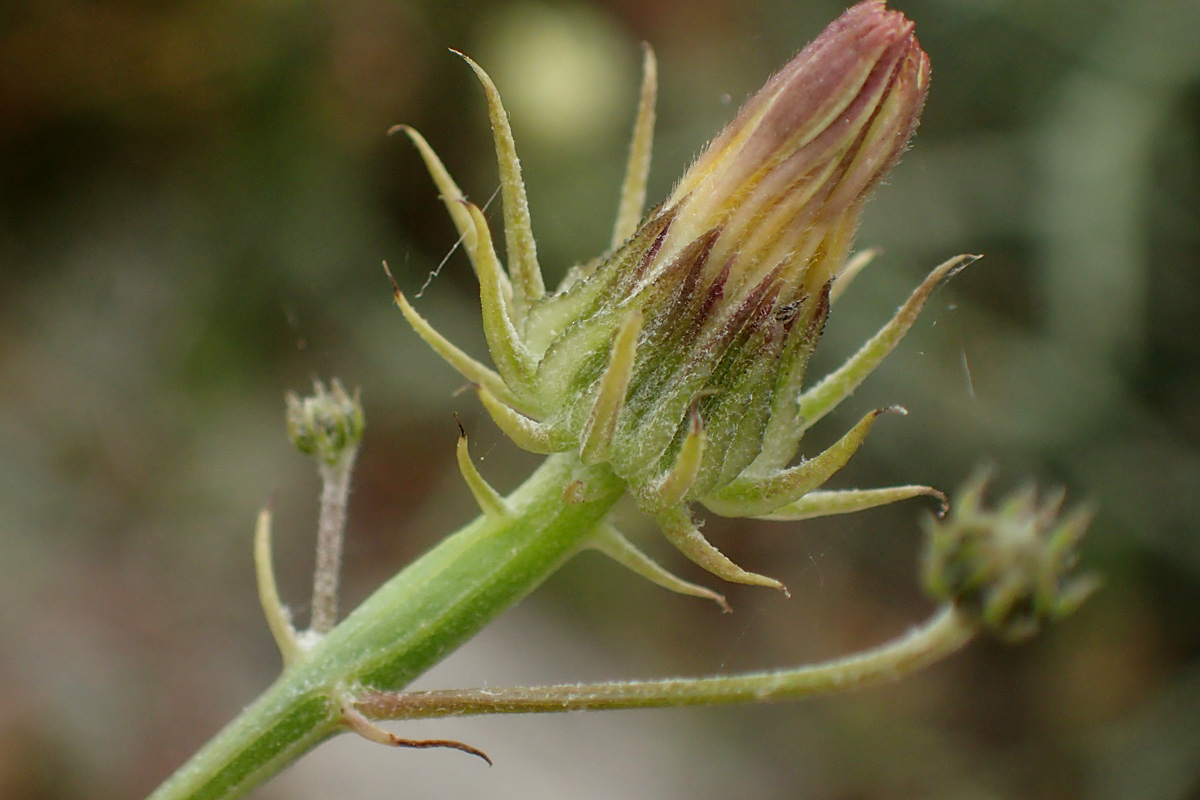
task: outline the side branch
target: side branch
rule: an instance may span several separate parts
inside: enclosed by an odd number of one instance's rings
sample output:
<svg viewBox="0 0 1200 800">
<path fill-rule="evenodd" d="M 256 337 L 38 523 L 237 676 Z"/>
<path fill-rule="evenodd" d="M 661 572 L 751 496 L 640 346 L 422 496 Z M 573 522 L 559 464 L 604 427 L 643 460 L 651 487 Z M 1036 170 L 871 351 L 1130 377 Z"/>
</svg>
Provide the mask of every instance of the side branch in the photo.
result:
<svg viewBox="0 0 1200 800">
<path fill-rule="evenodd" d="M 851 656 L 793 669 L 752 673 L 723 677 L 659 680 L 610 683 L 402 693 L 368 692 L 359 696 L 354 707 L 371 719 L 409 719 L 498 713 L 535 713 L 718 704 L 791 700 L 869 687 L 893 681 L 923 668 L 957 651 L 973 638 L 978 628 L 952 605 L 946 605 L 927 622 L 890 643 Z"/>
</svg>

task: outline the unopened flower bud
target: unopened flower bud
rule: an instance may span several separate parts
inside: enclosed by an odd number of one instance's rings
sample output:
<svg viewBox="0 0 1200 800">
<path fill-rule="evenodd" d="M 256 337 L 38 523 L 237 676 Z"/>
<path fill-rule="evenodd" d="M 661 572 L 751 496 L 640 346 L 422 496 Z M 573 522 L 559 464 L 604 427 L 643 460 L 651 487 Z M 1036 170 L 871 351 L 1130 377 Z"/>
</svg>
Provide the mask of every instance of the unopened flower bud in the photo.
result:
<svg viewBox="0 0 1200 800">
<path fill-rule="evenodd" d="M 667 200 L 636 226 L 649 164 L 656 68 L 650 52 L 612 252 L 572 270 L 555 293 L 547 295 L 537 261 L 519 164 L 500 95 L 482 68 L 467 59 L 485 87 L 500 168 L 509 269 L 501 268 L 483 211 L 466 200 L 424 138 L 403 125 L 429 168 L 480 280 L 484 327 L 496 372 L 473 360 L 434 330 L 395 287 L 396 300 L 418 333 L 479 388 L 480 397 L 500 427 L 524 448 L 543 453 L 576 451 L 584 464 L 606 463 L 628 486 L 639 506 L 658 520 L 670 539 L 700 564 L 731 580 L 779 585 L 738 569 L 709 545 L 692 525 L 687 505 L 695 500 L 728 517 L 780 513 L 837 471 L 861 443 L 879 411 L 870 414 L 825 452 L 790 468 L 804 431 L 854 389 L 909 329 L 932 290 L 966 260 L 952 260 L 938 268 L 867 347 L 827 380 L 805 391 L 804 371 L 829 313 L 832 283 L 846 264 L 865 198 L 898 160 L 916 127 L 929 83 L 929 63 L 907 19 L 880 0 L 867 0 L 851 8 L 766 84 L 688 170 Z"/>
<path fill-rule="evenodd" d="M 709 257 L 709 273 L 715 275 L 730 261 L 728 282 L 746 292 L 778 269 L 772 280 L 782 285 L 781 302 L 788 302 L 799 294 L 817 294 L 843 262 L 861 212 L 861 201 L 899 159 L 917 125 L 929 84 L 929 62 L 913 34 L 913 25 L 900 13 L 887 10 L 882 0 L 869 0 L 850 9 L 772 78 L 741 110 L 735 119 L 686 173 L 665 205 L 679 211 L 658 259 L 668 261 L 688 242 L 714 231 L 718 234 Z"/>
<path fill-rule="evenodd" d="M 987 474 L 982 472 L 961 490 L 944 519 L 928 518 L 926 528 L 928 537 L 925 571 L 926 588 L 938 599 L 950 601 L 992 633 L 1012 642 L 1030 637 L 1048 622 L 1071 613 L 1100 585 L 1092 575 L 1072 576 L 1078 559 L 1077 546 L 1091 521 L 1092 513 L 1087 507 L 1060 517 L 1063 492 L 1053 493 L 1040 503 L 1033 486 L 1010 495 L 993 508 L 984 504 Z"/>
<path fill-rule="evenodd" d="M 318 459 L 326 465 L 334 466 L 352 458 L 362 438 L 365 425 L 364 415 L 358 394 L 349 397 L 339 380 L 334 379 L 328 391 L 321 381 L 314 381 L 314 393 L 303 398 L 288 392 L 286 418 L 288 433 L 294 445 L 303 453 Z"/>
<path fill-rule="evenodd" d="M 877 0 L 870 0 L 849 10 L 766 84 L 690 168 L 666 202 L 616 254 L 551 303 L 596 295 L 592 305 L 546 351 L 557 371 L 575 369 L 564 384 L 568 424 L 585 434 L 613 330 L 635 310 L 643 320 L 625 402 L 604 458 L 635 484 L 654 480 L 670 468 L 687 434 L 689 408 L 699 409 L 707 444 L 689 496 L 698 499 L 730 482 L 760 454 L 773 402 L 796 389 L 805 363 L 824 327 L 831 281 L 846 259 L 866 195 L 896 162 L 915 128 L 928 86 L 929 64 L 914 36 L 912 23 Z"/>
</svg>

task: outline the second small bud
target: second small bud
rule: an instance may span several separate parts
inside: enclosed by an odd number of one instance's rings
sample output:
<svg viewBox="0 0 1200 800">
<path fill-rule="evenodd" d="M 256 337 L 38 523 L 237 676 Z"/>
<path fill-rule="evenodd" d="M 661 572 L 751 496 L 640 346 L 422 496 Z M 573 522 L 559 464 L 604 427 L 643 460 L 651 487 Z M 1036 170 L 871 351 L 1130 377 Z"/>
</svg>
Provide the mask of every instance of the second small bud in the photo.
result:
<svg viewBox="0 0 1200 800">
<path fill-rule="evenodd" d="M 317 459 L 327 466 L 333 467 L 352 458 L 362 438 L 365 425 L 365 420 L 358 392 L 350 396 L 338 380 L 334 378 L 328 390 L 321 381 L 315 381 L 313 394 L 302 398 L 294 393 L 288 393 L 286 419 L 289 438 L 301 452 Z"/>
</svg>

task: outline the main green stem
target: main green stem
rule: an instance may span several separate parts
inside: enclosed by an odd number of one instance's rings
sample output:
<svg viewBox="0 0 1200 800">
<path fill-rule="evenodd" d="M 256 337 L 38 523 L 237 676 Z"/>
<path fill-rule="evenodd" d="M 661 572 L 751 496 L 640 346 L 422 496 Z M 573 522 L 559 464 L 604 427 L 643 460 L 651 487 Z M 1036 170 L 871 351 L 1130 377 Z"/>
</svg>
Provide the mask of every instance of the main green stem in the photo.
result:
<svg viewBox="0 0 1200 800">
<path fill-rule="evenodd" d="M 436 664 L 501 613 L 526 596 L 567 559 L 625 491 L 625 484 L 606 466 L 586 467 L 572 454 L 552 455 L 508 500 L 513 513 L 505 518 L 480 516 L 391 579 L 328 634 L 150 796 L 149 800 L 229 800 L 246 795 L 325 739 L 345 730 L 341 712 L 347 688 L 397 691 Z M 583 502 L 565 503 L 563 493 L 576 480 L 586 486 Z"/>
</svg>

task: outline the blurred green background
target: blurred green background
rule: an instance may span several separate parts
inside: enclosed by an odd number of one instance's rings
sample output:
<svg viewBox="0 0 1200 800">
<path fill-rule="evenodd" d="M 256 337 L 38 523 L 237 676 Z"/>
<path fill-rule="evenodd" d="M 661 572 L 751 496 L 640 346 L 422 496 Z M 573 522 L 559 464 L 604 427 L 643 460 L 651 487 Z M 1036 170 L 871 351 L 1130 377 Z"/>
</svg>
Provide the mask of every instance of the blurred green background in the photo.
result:
<svg viewBox="0 0 1200 800">
<path fill-rule="evenodd" d="M 651 203 L 761 82 L 846 6 L 825 0 L 602 0 L 568 3 L 372 0 L 212 0 L 205 2 L 6 0 L 0 8 L 0 798 L 131 798 L 145 794 L 272 680 L 279 662 L 255 601 L 249 539 L 257 508 L 273 499 L 280 587 L 304 621 L 318 482 L 284 437 L 282 394 L 334 376 L 362 390 L 369 425 L 350 509 L 345 608 L 474 513 L 452 463 L 458 411 L 486 475 L 508 490 L 537 463 L 508 444 L 396 312 L 379 262 L 387 258 L 404 289 L 415 293 L 456 240 L 412 146 L 384 131 L 402 121 L 423 131 L 471 197 L 484 202 L 498 184 L 480 88 L 449 47 L 465 50 L 491 71 L 508 103 L 526 174 L 539 250 L 551 280 L 606 245 L 637 91 L 640 40 L 654 44 L 660 60 L 661 99 Z M 987 255 L 938 294 L 902 348 L 808 443 L 810 453 L 872 406 L 903 402 L 911 415 L 882 422 L 836 486 L 926 482 L 951 490 L 983 459 L 998 465 L 1001 489 L 1032 478 L 1100 506 L 1084 559 L 1107 584 L 1077 615 L 1024 647 L 979 643 L 934 669 L 885 689 L 795 705 L 430 722 L 404 726 L 403 735 L 463 738 L 491 754 L 494 769 L 454 752 L 394 752 L 343 736 L 258 793 L 258 798 L 1090 798 L 1200 799 L 1200 4 L 1194 0 L 894 0 L 914 21 L 935 68 L 932 92 L 916 145 L 870 205 L 859 241 L 886 251 L 835 309 L 815 371 L 834 366 L 883 320 L 933 264 L 961 251 Z M 705 532 L 738 562 L 786 581 L 794 597 L 733 587 L 734 614 L 665 593 L 593 556 L 583 556 L 421 683 L 450 686 L 707 672 L 799 663 L 869 645 L 901 632 L 930 610 L 917 585 L 920 502 L 803 525 L 711 520 Z M 417 306 L 471 352 L 484 353 L 470 269 L 456 252 Z M 705 581 L 631 512 L 625 527 L 684 575 Z"/>
</svg>

